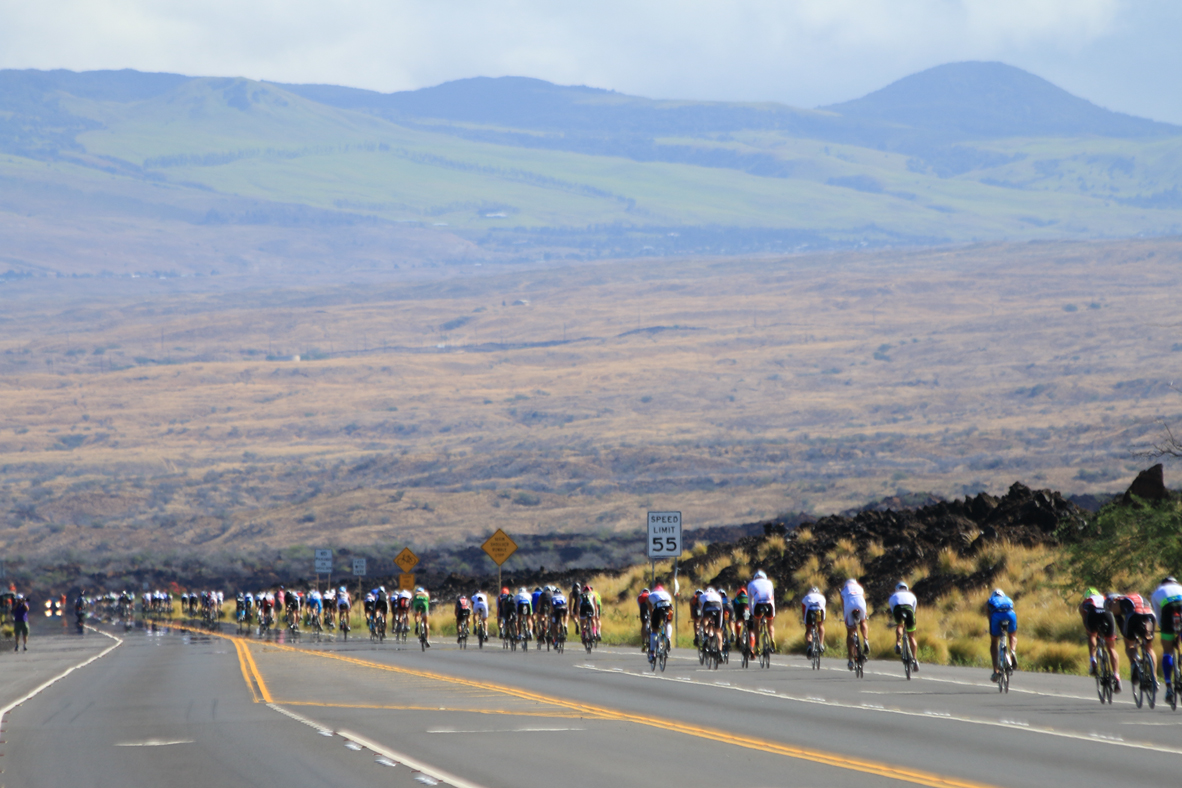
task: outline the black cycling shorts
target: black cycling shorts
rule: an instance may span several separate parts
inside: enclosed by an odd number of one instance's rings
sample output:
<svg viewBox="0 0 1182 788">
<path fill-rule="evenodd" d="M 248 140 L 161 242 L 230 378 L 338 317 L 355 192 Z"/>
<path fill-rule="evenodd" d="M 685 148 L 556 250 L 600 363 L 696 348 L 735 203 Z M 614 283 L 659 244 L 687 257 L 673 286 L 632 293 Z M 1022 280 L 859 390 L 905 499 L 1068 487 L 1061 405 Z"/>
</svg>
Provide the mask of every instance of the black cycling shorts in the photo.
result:
<svg viewBox="0 0 1182 788">
<path fill-rule="evenodd" d="M 639 616 L 642 623 L 647 623 L 649 619 L 649 611 L 646 603 L 639 607 Z"/>
<path fill-rule="evenodd" d="M 753 616 L 760 617 L 774 618 L 774 606 L 770 603 L 756 603 L 753 607 Z"/>
<path fill-rule="evenodd" d="M 518 615 L 525 616 L 532 613 L 532 607 L 530 603 L 522 602 L 518 602 L 516 605 L 516 611 Z"/>
<path fill-rule="evenodd" d="M 1084 623 L 1086 632 L 1090 634 L 1097 634 L 1108 640 L 1116 640 L 1116 622 L 1113 613 L 1109 611 L 1090 608 L 1086 614 Z"/>
<path fill-rule="evenodd" d="M 1160 626 L 1163 641 L 1171 640 L 1178 636 L 1182 636 L 1182 632 L 1175 631 L 1174 624 L 1174 615 L 1177 613 L 1182 613 L 1182 603 L 1177 602 L 1173 602 L 1162 606 Z"/>
<path fill-rule="evenodd" d="M 1135 613 L 1125 616 L 1122 634 L 1126 641 L 1134 641 L 1141 637 L 1151 641 L 1154 636 L 1156 625 L 1155 617 L 1150 613 Z"/>
<path fill-rule="evenodd" d="M 915 618 L 915 610 L 908 605 L 896 605 L 892 611 L 895 623 L 898 624 L 902 623 L 906 632 L 910 633 L 915 631 L 916 627 Z"/>
<path fill-rule="evenodd" d="M 668 621 L 671 616 L 672 608 L 667 605 L 662 605 L 653 609 L 651 615 L 651 625 L 653 629 L 657 629 L 662 625 Z"/>
<path fill-rule="evenodd" d="M 811 608 L 806 611 L 805 618 L 805 625 L 818 624 L 824 622 L 826 617 L 826 610 L 819 608 Z"/>
<path fill-rule="evenodd" d="M 461 609 L 456 611 L 456 616 L 457 620 L 465 619 L 469 617 L 471 613 L 471 609 Z"/>
<path fill-rule="evenodd" d="M 719 606 L 709 605 L 702 608 L 700 619 L 704 621 L 709 621 L 713 622 L 715 627 L 721 627 L 722 617 L 722 610 Z"/>
</svg>

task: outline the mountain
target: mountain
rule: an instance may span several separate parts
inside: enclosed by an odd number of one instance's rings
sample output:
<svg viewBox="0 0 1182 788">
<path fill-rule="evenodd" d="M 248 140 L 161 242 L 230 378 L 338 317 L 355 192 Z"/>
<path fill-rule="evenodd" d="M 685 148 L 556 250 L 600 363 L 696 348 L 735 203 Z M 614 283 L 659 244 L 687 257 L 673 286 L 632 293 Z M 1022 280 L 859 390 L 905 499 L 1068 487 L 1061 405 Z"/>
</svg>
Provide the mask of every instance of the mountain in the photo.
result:
<svg viewBox="0 0 1182 788">
<path fill-rule="evenodd" d="M 15 270 L 53 270 L 103 258 L 99 239 L 84 256 L 43 235 L 69 221 L 80 239 L 107 237 L 121 247 L 120 260 L 135 260 L 137 239 L 180 239 L 214 226 L 312 228 L 372 227 L 375 246 L 355 253 L 380 268 L 393 248 L 452 249 L 459 260 L 477 253 L 513 260 L 657 254 L 764 252 L 857 245 L 946 243 L 990 239 L 1077 238 L 1182 232 L 1182 129 L 1103 110 L 1019 69 L 992 63 L 959 63 L 915 74 L 857 100 L 814 110 L 771 104 L 658 100 L 516 77 L 466 79 L 416 91 L 385 94 L 352 88 L 134 72 L 0 71 L 0 228 L 8 244 L 0 259 Z M 250 260 L 281 256 L 272 236 L 264 245 L 227 251 L 211 240 L 222 262 L 205 268 L 252 270 Z M 349 246 L 345 236 L 302 246 L 307 259 Z M 179 247 L 157 246 L 153 260 L 188 260 Z M 157 223 L 138 234 L 123 232 L 123 221 Z M 423 237 L 394 242 L 414 227 Z M 45 230 L 28 229 L 39 210 Z"/>
<path fill-rule="evenodd" d="M 1021 69 L 997 62 L 961 62 L 934 67 L 897 81 L 861 98 L 823 108 L 844 117 L 903 127 L 931 133 L 947 140 L 994 139 L 1008 137 L 1073 137 L 1152 138 L 1182 134 L 1182 128 L 1103 109 Z"/>
</svg>

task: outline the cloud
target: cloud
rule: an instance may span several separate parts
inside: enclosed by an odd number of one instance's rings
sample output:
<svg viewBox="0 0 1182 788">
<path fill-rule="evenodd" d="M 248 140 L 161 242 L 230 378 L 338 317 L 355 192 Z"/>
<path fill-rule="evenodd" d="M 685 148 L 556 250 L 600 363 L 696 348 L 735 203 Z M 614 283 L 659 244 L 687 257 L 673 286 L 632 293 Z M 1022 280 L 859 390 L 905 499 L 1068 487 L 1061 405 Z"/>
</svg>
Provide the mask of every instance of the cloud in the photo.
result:
<svg viewBox="0 0 1182 788">
<path fill-rule="evenodd" d="M 1168 0 L 923 0 L 601 0 L 597 2 L 544 0 L 252 0 L 168 0 L 0 0 L 0 66 L 85 69 L 122 67 L 206 75 L 240 75 L 282 81 L 344 84 L 386 91 L 417 88 L 467 76 L 529 75 L 567 84 L 588 84 L 656 97 L 773 100 L 808 106 L 852 98 L 916 70 L 954 60 L 985 59 L 1050 67 L 1078 62 L 1103 42 L 1123 36 L 1132 48 L 1138 35 L 1153 37 L 1158 20 L 1146 8 L 1170 9 Z M 1138 31 L 1127 28 L 1134 9 L 1139 9 Z"/>
</svg>

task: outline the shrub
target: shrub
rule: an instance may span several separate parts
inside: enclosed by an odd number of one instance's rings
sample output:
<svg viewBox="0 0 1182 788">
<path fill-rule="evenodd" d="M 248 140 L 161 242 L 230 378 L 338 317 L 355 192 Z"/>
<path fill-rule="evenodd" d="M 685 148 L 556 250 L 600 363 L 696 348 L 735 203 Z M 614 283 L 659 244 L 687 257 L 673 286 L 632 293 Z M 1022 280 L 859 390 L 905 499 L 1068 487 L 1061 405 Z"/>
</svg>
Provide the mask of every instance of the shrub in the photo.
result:
<svg viewBox="0 0 1182 788">
<path fill-rule="evenodd" d="M 781 535 L 775 534 L 766 538 L 757 549 L 757 558 L 761 561 L 766 560 L 769 555 L 781 555 L 785 552 L 787 545 L 785 538 Z"/>
</svg>

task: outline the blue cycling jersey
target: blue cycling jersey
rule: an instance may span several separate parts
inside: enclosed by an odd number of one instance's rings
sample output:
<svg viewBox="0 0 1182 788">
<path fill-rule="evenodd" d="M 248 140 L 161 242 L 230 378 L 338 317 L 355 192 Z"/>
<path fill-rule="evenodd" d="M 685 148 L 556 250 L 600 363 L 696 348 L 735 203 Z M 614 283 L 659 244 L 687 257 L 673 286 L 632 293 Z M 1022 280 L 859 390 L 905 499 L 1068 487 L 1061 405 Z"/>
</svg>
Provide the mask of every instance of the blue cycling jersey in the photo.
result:
<svg viewBox="0 0 1182 788">
<path fill-rule="evenodd" d="M 536 610 L 539 606 L 539 600 L 542 594 L 541 590 L 533 592 L 531 599 L 532 605 Z"/>
<path fill-rule="evenodd" d="M 1003 595 L 999 596 L 996 595 L 989 598 L 987 605 L 990 612 L 1011 611 L 1014 607 L 1013 601 L 1007 596 Z"/>
</svg>

